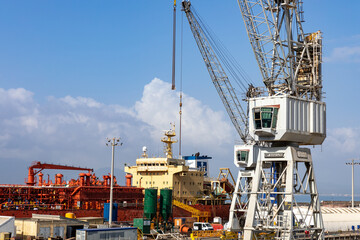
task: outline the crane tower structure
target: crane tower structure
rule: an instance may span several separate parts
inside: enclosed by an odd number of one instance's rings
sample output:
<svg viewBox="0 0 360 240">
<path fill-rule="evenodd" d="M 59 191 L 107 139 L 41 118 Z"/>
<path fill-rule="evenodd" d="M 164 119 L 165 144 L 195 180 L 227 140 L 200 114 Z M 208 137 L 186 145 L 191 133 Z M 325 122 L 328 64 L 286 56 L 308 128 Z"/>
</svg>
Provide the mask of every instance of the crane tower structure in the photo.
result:
<svg viewBox="0 0 360 240">
<path fill-rule="evenodd" d="M 191 29 L 212 80 L 227 111 L 244 144 L 234 146 L 234 164 L 240 168 L 230 210 L 230 230 L 243 232 L 245 240 L 258 239 L 275 239 L 288 240 L 297 238 L 305 233 L 312 239 L 323 239 L 323 224 L 310 149 L 301 146 L 306 145 L 321 145 L 326 136 L 326 106 L 322 99 L 321 58 L 322 54 L 321 41 L 321 32 L 306 34 L 302 26 L 303 18 L 302 0 L 237 0 L 239 5 L 253 51 L 260 69 L 266 90 L 263 91 L 250 85 L 246 95 L 247 111 L 242 107 L 215 51 L 210 38 L 193 12 L 190 1 L 182 1 L 183 10 L 186 14 Z"/>
</svg>

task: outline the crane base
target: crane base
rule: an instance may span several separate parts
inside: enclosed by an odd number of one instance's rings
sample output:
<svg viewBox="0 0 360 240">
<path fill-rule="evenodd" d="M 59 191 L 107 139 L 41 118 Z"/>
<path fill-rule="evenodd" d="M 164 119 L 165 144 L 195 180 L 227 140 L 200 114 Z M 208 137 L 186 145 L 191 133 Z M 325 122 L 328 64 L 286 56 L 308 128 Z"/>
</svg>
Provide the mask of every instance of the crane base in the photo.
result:
<svg viewBox="0 0 360 240">
<path fill-rule="evenodd" d="M 255 149 L 253 155 L 256 166 L 253 168 L 240 169 L 239 172 L 230 210 L 230 229 L 233 231 L 243 232 L 244 240 L 261 239 L 279 239 L 284 240 L 297 239 L 301 236 L 308 236 L 312 239 L 323 239 L 324 227 L 320 207 L 319 197 L 316 185 L 312 159 L 310 149 L 290 146 L 282 147 L 269 147 L 251 146 Z"/>
</svg>

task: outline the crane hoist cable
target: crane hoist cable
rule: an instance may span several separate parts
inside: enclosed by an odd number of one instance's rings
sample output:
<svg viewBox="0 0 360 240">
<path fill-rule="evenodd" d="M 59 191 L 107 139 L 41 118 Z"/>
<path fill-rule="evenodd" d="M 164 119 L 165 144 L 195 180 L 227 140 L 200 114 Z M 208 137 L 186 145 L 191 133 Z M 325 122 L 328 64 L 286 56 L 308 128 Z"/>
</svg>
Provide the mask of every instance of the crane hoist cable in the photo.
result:
<svg viewBox="0 0 360 240">
<path fill-rule="evenodd" d="M 181 149 L 182 151 L 182 113 L 183 99 L 182 80 L 183 54 L 183 13 L 181 16 L 181 29 L 180 56 L 180 85 L 179 104 L 179 158 L 181 158 L 182 154 Z"/>
<path fill-rule="evenodd" d="M 173 11 L 173 41 L 172 58 L 172 90 L 175 90 L 175 62 L 176 44 L 176 0 L 174 0 Z"/>
<path fill-rule="evenodd" d="M 242 106 L 244 103 L 239 101 L 234 87 L 224 69 L 223 64 L 229 71 L 231 76 L 243 93 L 247 92 L 246 84 L 249 84 L 249 88 L 252 86 L 249 79 L 245 78 L 245 74 L 237 74 L 235 69 L 242 69 L 239 67 L 232 67 L 235 62 L 233 57 L 228 57 L 228 51 L 224 51 L 224 46 L 218 42 L 220 42 L 203 22 L 199 17 L 199 13 L 195 15 L 189 1 L 183 1 L 182 5 L 190 26 L 192 32 L 212 81 L 224 105 L 226 110 L 242 141 L 246 143 L 254 141 L 249 134 L 248 123 L 248 109 L 246 103 L 246 107 Z"/>
<path fill-rule="evenodd" d="M 250 77 L 242 67 L 236 60 L 222 42 L 205 22 L 198 13 L 195 8 L 191 4 L 191 10 L 194 16 L 197 20 L 200 26 L 203 31 L 205 36 L 209 41 L 217 56 L 224 66 L 231 77 L 230 80 L 233 80 L 241 90 L 241 93 L 244 94 L 247 92 L 249 86 L 254 84 Z"/>
</svg>

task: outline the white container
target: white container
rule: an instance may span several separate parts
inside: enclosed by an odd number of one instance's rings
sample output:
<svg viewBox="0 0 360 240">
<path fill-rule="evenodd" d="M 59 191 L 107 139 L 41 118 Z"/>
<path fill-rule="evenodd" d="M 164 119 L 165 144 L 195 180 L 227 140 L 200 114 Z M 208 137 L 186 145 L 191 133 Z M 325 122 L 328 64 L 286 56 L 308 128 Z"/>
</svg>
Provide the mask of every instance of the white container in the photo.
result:
<svg viewBox="0 0 360 240">
<path fill-rule="evenodd" d="M 214 223 L 222 224 L 222 220 L 221 217 L 214 217 L 213 222 Z"/>
<path fill-rule="evenodd" d="M 137 228 L 132 228 L 128 227 L 130 228 L 113 228 L 93 229 L 80 229 L 76 230 L 76 240 L 95 240 L 116 239 L 137 239 Z"/>
</svg>

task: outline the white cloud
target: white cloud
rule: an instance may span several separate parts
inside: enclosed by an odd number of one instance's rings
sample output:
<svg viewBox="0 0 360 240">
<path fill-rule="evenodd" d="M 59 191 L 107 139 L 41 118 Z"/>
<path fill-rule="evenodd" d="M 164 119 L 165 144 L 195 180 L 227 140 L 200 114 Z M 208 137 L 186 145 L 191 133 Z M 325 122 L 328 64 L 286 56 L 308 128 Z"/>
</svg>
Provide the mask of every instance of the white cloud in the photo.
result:
<svg viewBox="0 0 360 240">
<path fill-rule="evenodd" d="M 3 89 L 0 89 L 0 92 L 1 100 L 9 100 L 11 101 L 24 103 L 30 101 L 32 101 L 33 93 L 22 88 L 17 88 L 19 89 L 10 89 L 7 91 Z"/>
<path fill-rule="evenodd" d="M 178 122 L 179 104 L 179 92 L 172 91 L 170 84 L 156 78 L 144 87 L 143 97 L 130 108 L 119 105 L 110 105 L 98 102 L 91 98 L 67 96 L 63 98 L 49 97 L 45 102 L 40 104 L 34 100 L 33 93 L 24 89 L 0 89 L 0 161 L 7 164 L 0 171 L 0 183 L 22 183 L 26 174 L 27 167 L 34 161 L 65 164 L 87 167 L 97 169 L 109 166 L 111 157 L 111 150 L 105 144 L 105 137 L 121 137 L 124 145 L 117 148 L 115 156 L 117 160 L 115 167 L 121 169 L 124 163 L 134 164 L 136 158 L 141 155 L 142 146 L 147 145 L 150 156 L 158 156 L 163 154 L 163 144 L 159 141 L 163 130 L 168 130 L 171 122 Z M 220 167 L 230 167 L 235 177 L 237 173 L 232 160 L 233 143 L 235 130 L 223 112 L 217 112 L 193 97 L 183 94 L 182 155 L 189 155 L 198 151 L 212 157 L 210 169 L 212 176 L 217 175 Z M 312 151 L 319 187 L 321 193 L 332 193 L 335 185 L 339 189 L 334 192 L 346 193 L 342 182 L 331 176 L 346 176 L 349 170 L 344 163 L 351 158 L 359 158 L 358 149 L 360 149 L 360 128 L 339 128 L 328 130 L 328 136 L 322 148 L 322 153 L 318 147 Z M 176 149 L 178 145 L 175 145 L 174 154 Z"/>
<path fill-rule="evenodd" d="M 225 120 L 225 115 L 221 112 L 216 112 L 193 97 L 183 94 L 182 133 L 184 137 L 184 141 L 191 145 L 195 144 L 199 146 L 218 147 L 223 144 L 229 144 L 233 142 L 231 131 L 234 129 Z M 152 128 L 152 136 L 154 140 L 159 139 L 161 131 L 169 128 L 169 123 L 174 121 L 178 122 L 179 116 L 179 92 L 172 91 L 170 83 L 164 82 L 156 78 L 145 86 L 142 99 L 135 104 L 135 108 L 138 118 L 150 125 Z"/>
<path fill-rule="evenodd" d="M 330 56 L 326 57 L 324 57 L 324 61 L 327 62 L 341 62 L 352 63 L 350 62 L 356 63 L 360 63 L 360 46 L 355 46 L 353 47 L 342 47 L 334 48 L 331 53 Z"/>
<path fill-rule="evenodd" d="M 351 159 L 356 159 L 360 157 L 359 153 L 360 145 L 360 127 L 342 127 L 344 128 L 327 129 L 327 138 L 322 146 L 311 150 L 312 152 L 312 158 L 314 162 L 317 182 L 319 187 L 319 191 L 324 194 L 339 193 L 344 194 L 351 193 L 350 180 L 351 182 L 351 167 L 345 164 L 346 163 L 351 161 Z M 355 181 L 358 181 L 357 176 L 355 176 Z"/>
<path fill-rule="evenodd" d="M 5 90 L 0 88 L 0 105 L 2 112 L 0 112 L 1 119 L 8 119 L 18 115 L 36 114 L 36 110 L 37 106 L 33 99 L 33 93 L 22 88 Z"/>
<path fill-rule="evenodd" d="M 329 135 L 327 138 L 327 144 L 328 144 L 330 148 L 336 149 L 336 151 L 344 153 L 351 153 L 358 154 L 357 152 L 360 147 L 360 128 L 339 128 L 335 129 L 330 129 L 329 131 Z"/>
<path fill-rule="evenodd" d="M 45 102 L 40 104 L 34 100 L 32 92 L 21 88 L 17 89 L 0 90 L 0 162 L 11 162 L 12 165 L 0 169 L 0 182 L 7 183 L 10 174 L 14 179 L 13 172 L 26 172 L 26 168 L 34 161 L 65 164 L 96 168 L 107 166 L 111 153 L 110 149 L 105 146 L 105 137 L 121 137 L 124 144 L 118 151 L 122 163 L 134 163 L 136 158 L 140 155 L 142 146 L 147 145 L 152 155 L 162 154 L 161 132 L 170 128 L 169 122 L 178 122 L 179 102 L 179 93 L 170 90 L 170 85 L 156 78 L 145 86 L 142 98 L 131 108 L 127 108 L 120 105 L 108 105 L 89 98 L 68 96 L 61 98 L 49 97 Z M 205 154 L 214 155 L 226 155 L 221 147 L 228 143 L 232 149 L 231 127 L 225 120 L 224 113 L 216 112 L 196 99 L 184 94 L 183 123 L 183 148 L 192 151 L 202 151 L 196 149 L 207 149 Z M 21 183 L 25 176 L 17 174 L 17 183 Z"/>
<path fill-rule="evenodd" d="M 92 107 L 97 108 L 101 107 L 103 105 L 100 103 L 95 101 L 94 99 L 82 97 L 77 97 L 75 98 L 70 96 L 66 96 L 66 97 L 59 99 L 62 101 L 68 104 L 72 107 L 85 106 L 92 108 Z"/>
<path fill-rule="evenodd" d="M 93 99 L 80 97 L 67 97 L 58 99 L 51 97 L 43 104 L 37 104 L 33 98 L 33 93 L 23 89 L 10 89 L 8 90 L 0 89 L 0 112 L 1 116 L 0 125 L 0 161 L 5 162 L 9 161 L 23 163 L 19 167 L 26 169 L 33 160 L 66 164 L 72 164 L 95 167 L 94 168 L 103 166 L 103 162 L 109 151 L 105 146 L 105 137 L 120 136 L 126 138 L 130 135 L 136 135 L 139 126 L 144 124 L 129 114 L 133 111 L 123 111 L 121 106 L 111 105 L 107 105 L 97 102 Z M 130 146 L 139 139 L 131 139 Z M 14 169 L 6 169 L 5 172 L 14 172 Z M 20 180 L 25 176 L 19 176 Z M 123 125 L 124 122 L 129 124 Z M 0 181 L 4 183 L 7 181 Z"/>
<path fill-rule="evenodd" d="M 34 129 L 38 128 L 38 121 L 35 115 L 31 116 L 26 116 L 20 117 L 20 119 L 21 125 L 25 126 L 27 131 L 31 132 Z"/>
</svg>

